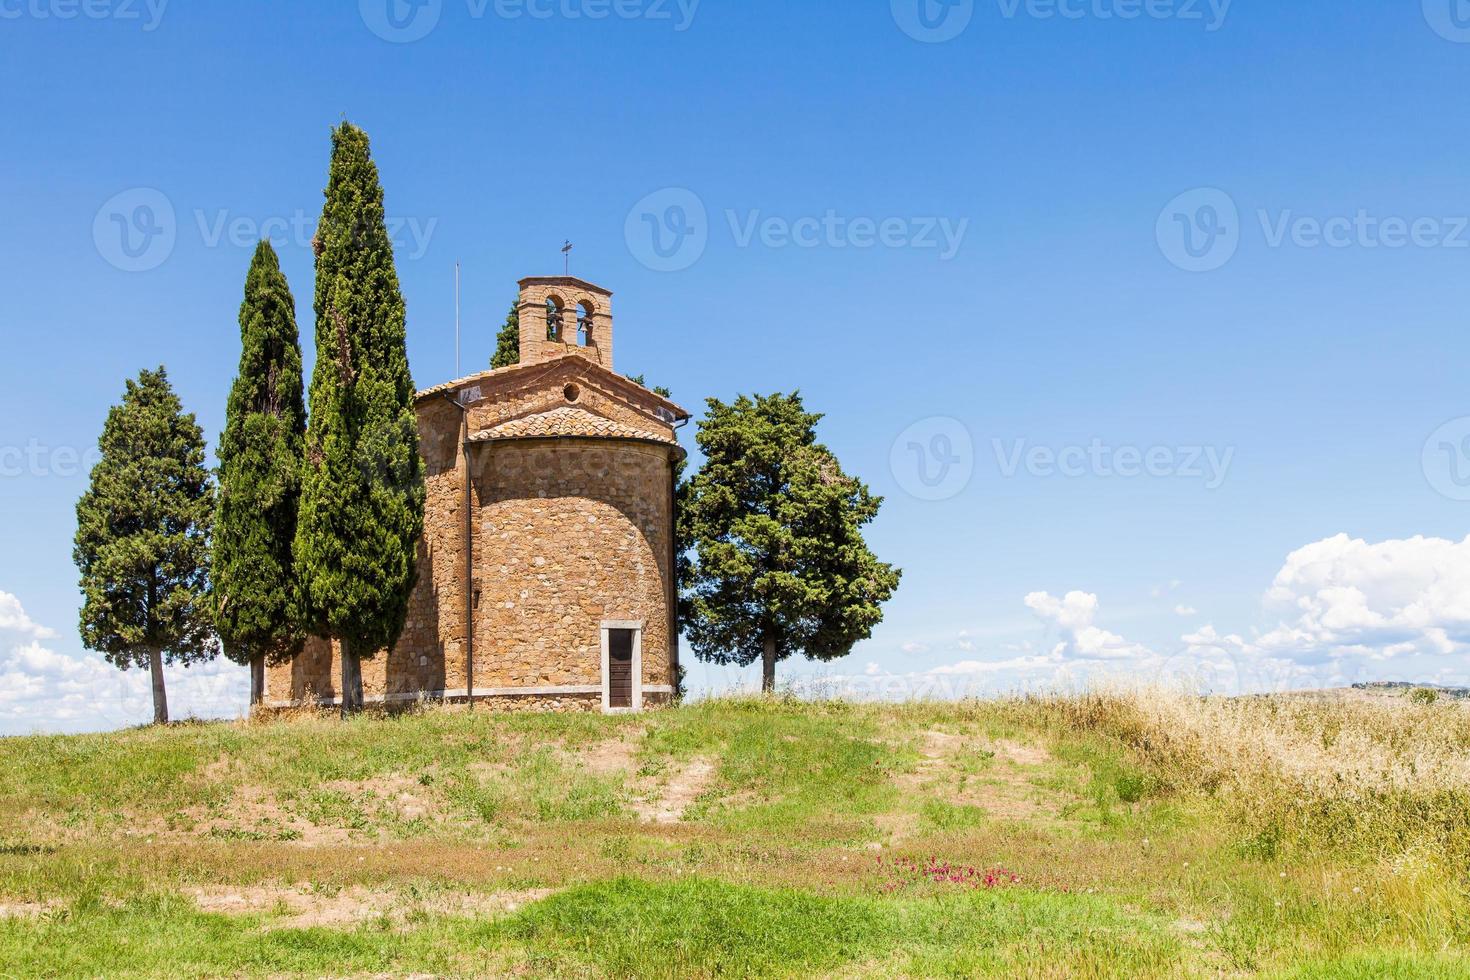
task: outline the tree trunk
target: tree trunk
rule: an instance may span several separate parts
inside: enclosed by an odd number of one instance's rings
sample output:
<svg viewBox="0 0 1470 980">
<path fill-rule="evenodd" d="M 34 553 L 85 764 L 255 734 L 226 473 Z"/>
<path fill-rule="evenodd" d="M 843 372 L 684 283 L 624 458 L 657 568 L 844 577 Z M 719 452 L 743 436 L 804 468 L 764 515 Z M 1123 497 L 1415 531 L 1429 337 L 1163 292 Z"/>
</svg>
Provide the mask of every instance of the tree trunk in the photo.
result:
<svg viewBox="0 0 1470 980">
<path fill-rule="evenodd" d="M 263 703 L 265 682 L 265 657 L 263 653 L 258 653 L 251 658 L 250 668 L 251 674 L 250 706 L 252 711 L 257 708 Z"/>
<path fill-rule="evenodd" d="M 775 673 L 777 648 L 775 638 L 768 637 L 764 640 L 762 662 L 762 693 L 773 693 L 775 689 Z"/>
<path fill-rule="evenodd" d="M 161 649 L 155 648 L 149 651 L 149 664 L 151 676 L 154 711 L 154 723 L 167 725 L 169 720 L 166 691 L 163 669 L 163 658 Z"/>
<path fill-rule="evenodd" d="M 363 704 L 363 693 L 360 660 L 358 654 L 348 649 L 346 644 L 341 644 L 341 695 L 342 717 L 346 718 L 361 711 Z"/>
</svg>

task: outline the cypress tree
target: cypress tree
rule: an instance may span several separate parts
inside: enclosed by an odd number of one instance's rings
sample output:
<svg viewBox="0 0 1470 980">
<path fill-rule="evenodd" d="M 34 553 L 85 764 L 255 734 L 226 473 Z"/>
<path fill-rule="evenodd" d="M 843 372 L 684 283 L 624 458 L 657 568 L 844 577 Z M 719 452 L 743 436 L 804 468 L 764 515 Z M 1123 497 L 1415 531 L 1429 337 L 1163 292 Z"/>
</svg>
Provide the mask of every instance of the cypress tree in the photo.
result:
<svg viewBox="0 0 1470 980">
<path fill-rule="evenodd" d="M 296 532 L 306 425 L 301 354 L 292 293 L 269 241 L 260 241 L 250 264 L 239 319 L 242 347 L 239 370 L 227 404 L 226 425 L 219 444 L 219 498 L 212 553 L 213 605 L 215 624 L 228 657 L 251 668 L 251 705 L 261 703 L 266 662 L 286 659 L 300 649 L 302 634 L 298 626 L 292 548 Z"/>
<path fill-rule="evenodd" d="M 128 381 L 122 402 L 109 411 L 99 443 L 101 458 L 91 472 L 89 488 L 78 503 L 74 558 L 80 572 L 84 601 L 80 616 L 80 635 L 86 648 L 102 652 L 120 670 L 146 666 L 151 672 L 155 724 L 169 721 L 163 665 L 211 660 L 219 650 L 208 615 L 209 542 L 215 500 L 201 430 L 192 414 L 185 414 L 161 367 Z"/>
<path fill-rule="evenodd" d="M 696 437 L 706 462 L 680 491 L 678 540 L 693 551 L 680 566 L 682 617 L 695 655 L 709 662 L 746 666 L 761 660 L 763 691 L 774 690 L 776 663 L 798 653 L 822 662 L 843 657 L 882 620 L 881 606 L 897 588 L 901 572 L 872 555 L 860 529 L 875 518 L 882 502 L 860 481 L 845 474 L 831 451 L 816 441 L 815 427 L 822 415 L 806 412 L 799 394 L 776 394 L 724 403 L 711 398 Z"/>
<path fill-rule="evenodd" d="M 664 398 L 669 399 L 673 398 L 671 390 L 663 386 L 652 386 L 650 390 Z M 642 387 L 648 388 L 644 374 L 637 375 L 628 375 L 627 379 Z"/>
<path fill-rule="evenodd" d="M 362 708 L 361 661 L 394 644 L 402 630 L 415 577 L 415 548 L 423 526 L 424 487 L 405 337 L 405 312 L 385 221 L 382 191 L 365 132 L 345 122 L 332 133 L 332 155 L 323 213 L 313 245 L 316 254 L 315 327 L 317 355 L 309 392 L 310 411 L 295 557 L 305 616 L 313 632 L 340 642 L 343 715 Z"/>
<path fill-rule="evenodd" d="M 520 355 L 519 344 L 519 320 L 518 305 L 513 303 L 505 322 L 497 337 L 497 346 L 490 363 L 491 369 L 497 369 L 518 364 Z"/>
</svg>

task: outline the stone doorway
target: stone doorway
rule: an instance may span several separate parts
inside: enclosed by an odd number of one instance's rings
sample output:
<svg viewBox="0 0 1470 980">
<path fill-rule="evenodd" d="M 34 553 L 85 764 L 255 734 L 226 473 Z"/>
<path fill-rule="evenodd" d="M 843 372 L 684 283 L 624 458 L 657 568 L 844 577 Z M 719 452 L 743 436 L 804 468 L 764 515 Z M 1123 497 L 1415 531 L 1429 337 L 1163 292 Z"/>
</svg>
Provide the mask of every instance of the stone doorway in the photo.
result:
<svg viewBox="0 0 1470 980">
<path fill-rule="evenodd" d="M 607 621 L 602 626 L 602 705 L 605 712 L 639 711 L 642 707 L 641 622 Z"/>
</svg>

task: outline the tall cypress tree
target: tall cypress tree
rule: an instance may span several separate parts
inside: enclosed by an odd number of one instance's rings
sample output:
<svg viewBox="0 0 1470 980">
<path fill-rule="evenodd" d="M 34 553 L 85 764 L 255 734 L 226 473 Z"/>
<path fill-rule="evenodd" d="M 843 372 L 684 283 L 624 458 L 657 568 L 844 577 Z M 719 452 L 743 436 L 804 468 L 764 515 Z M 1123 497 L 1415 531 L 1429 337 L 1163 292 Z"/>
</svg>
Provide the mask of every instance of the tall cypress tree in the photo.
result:
<svg viewBox="0 0 1470 980">
<path fill-rule="evenodd" d="M 816 441 L 815 427 L 822 415 L 807 412 L 799 395 L 774 394 L 724 403 L 711 398 L 696 437 L 706 462 L 680 491 L 678 538 L 694 552 L 680 566 L 683 620 L 696 655 L 707 661 L 745 666 L 761 660 L 763 690 L 774 690 L 776 663 L 798 653 L 823 662 L 843 657 L 882 620 L 881 606 L 898 587 L 901 571 L 877 560 L 864 541 L 861 528 L 875 518 L 882 502 L 862 482 L 845 474 L 831 451 Z"/>
<path fill-rule="evenodd" d="M 270 241 L 260 241 L 250 265 L 239 317 L 242 346 L 239 371 L 227 403 L 226 425 L 219 444 L 219 497 L 212 558 L 214 620 L 227 657 L 251 667 L 251 704 L 262 702 L 266 661 L 286 658 L 300 649 L 302 636 L 298 621 L 292 549 L 296 533 L 306 425 L 301 354 L 293 296 Z"/>
<path fill-rule="evenodd" d="M 343 715 L 360 710 L 363 698 L 360 662 L 395 643 L 403 628 L 415 575 L 415 547 L 423 526 L 424 487 L 405 338 L 405 312 L 385 222 L 382 191 L 365 132 L 345 122 L 332 133 L 332 155 L 323 213 L 313 245 L 316 256 L 315 327 L 317 355 L 309 393 L 310 412 L 295 556 L 305 615 L 314 633 L 340 641 Z"/>
<path fill-rule="evenodd" d="M 519 336 L 519 318 L 518 305 L 514 303 L 497 337 L 497 346 L 490 363 L 491 369 L 497 369 L 518 364 L 520 359 Z"/>
<path fill-rule="evenodd" d="M 205 440 L 193 414 L 185 414 L 161 367 L 128 381 L 122 403 L 110 410 L 98 445 L 102 456 L 91 472 L 90 486 L 78 503 L 74 553 L 84 595 L 79 628 L 85 647 L 101 652 L 120 669 L 146 666 L 151 672 L 155 724 L 169 722 L 163 665 L 211 660 L 219 651 L 208 616 L 209 543 L 215 496 L 205 461 Z"/>
</svg>

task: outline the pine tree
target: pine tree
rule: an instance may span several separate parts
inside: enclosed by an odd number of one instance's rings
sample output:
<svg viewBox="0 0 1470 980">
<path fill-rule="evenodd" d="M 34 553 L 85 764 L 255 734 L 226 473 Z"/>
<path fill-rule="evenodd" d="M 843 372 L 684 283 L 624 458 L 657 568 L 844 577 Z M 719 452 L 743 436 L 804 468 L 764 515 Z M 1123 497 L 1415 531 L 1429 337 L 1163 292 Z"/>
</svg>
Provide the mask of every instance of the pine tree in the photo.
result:
<svg viewBox="0 0 1470 980">
<path fill-rule="evenodd" d="M 746 666 L 761 660 L 763 691 L 774 690 L 776 663 L 800 652 L 812 660 L 829 661 L 846 656 L 882 619 L 881 605 L 897 590 L 901 572 L 875 559 L 860 530 L 875 518 L 882 502 L 862 482 L 843 473 L 833 453 L 816 441 L 815 426 L 822 416 L 806 412 L 799 394 L 750 397 L 741 396 L 729 405 L 711 398 L 696 438 L 706 461 L 681 491 L 679 540 L 693 552 L 681 569 L 682 615 L 695 655 L 709 662 Z"/>
<path fill-rule="evenodd" d="M 343 714 L 355 713 L 363 703 L 360 661 L 394 645 L 402 630 L 415 577 L 415 548 L 423 526 L 424 486 L 413 403 L 414 389 L 406 354 L 405 313 L 384 216 L 383 195 L 365 132 L 345 122 L 332 133 L 333 148 L 324 209 L 316 238 L 316 360 L 309 393 L 310 412 L 295 558 L 305 614 L 312 631 L 340 642 Z"/>
<path fill-rule="evenodd" d="M 297 525 L 306 422 L 301 355 L 293 296 L 269 240 L 259 242 L 251 263 L 239 316 L 242 346 L 239 371 L 227 404 L 226 425 L 219 444 L 219 498 L 212 553 L 213 617 L 227 657 L 251 667 L 251 704 L 258 705 L 262 700 L 266 662 L 284 660 L 300 649 L 302 637 L 298 619 L 292 551 Z"/>
<path fill-rule="evenodd" d="M 151 674 L 155 724 L 169 722 L 163 664 L 190 664 L 211 659 L 219 652 L 208 615 L 209 549 L 214 497 L 202 433 L 192 413 L 185 415 L 162 367 L 128 381 L 122 402 L 110 410 L 98 445 L 102 455 L 91 474 L 89 488 L 78 503 L 74 558 L 80 572 L 84 601 L 80 616 L 80 634 L 86 648 L 99 651 L 119 669 L 147 666 Z"/>
<path fill-rule="evenodd" d="M 497 346 L 490 363 L 491 369 L 498 369 L 518 364 L 520 359 L 519 338 L 519 314 L 517 305 L 513 304 L 504 324 L 497 337 Z"/>
</svg>

